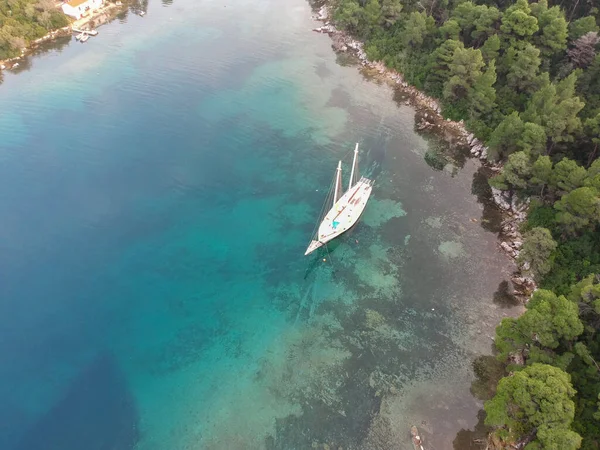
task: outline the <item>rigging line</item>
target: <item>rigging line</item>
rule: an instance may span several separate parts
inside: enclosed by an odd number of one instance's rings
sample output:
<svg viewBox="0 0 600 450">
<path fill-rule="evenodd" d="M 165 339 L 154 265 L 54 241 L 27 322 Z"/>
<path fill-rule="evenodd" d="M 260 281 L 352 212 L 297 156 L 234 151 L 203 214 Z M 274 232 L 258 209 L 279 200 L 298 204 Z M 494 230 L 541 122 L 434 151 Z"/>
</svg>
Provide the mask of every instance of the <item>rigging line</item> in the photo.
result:
<svg viewBox="0 0 600 450">
<path fill-rule="evenodd" d="M 346 161 L 346 160 L 350 154 L 354 152 L 354 148 L 353 148 L 346 152 L 346 153 L 341 159 L 341 161 Z"/>
<path fill-rule="evenodd" d="M 335 176 L 330 185 L 328 194 L 323 204 L 316 223 L 313 229 L 311 236 L 311 242 L 316 237 L 319 226 L 325 214 L 327 205 L 329 204 L 333 197 L 333 192 L 335 181 Z"/>
<path fill-rule="evenodd" d="M 335 266 L 331 257 L 331 255 L 329 251 L 327 243 L 324 244 L 324 245 L 327 252 L 329 262 L 330 262 L 332 269 L 334 275 L 336 271 Z"/>
</svg>

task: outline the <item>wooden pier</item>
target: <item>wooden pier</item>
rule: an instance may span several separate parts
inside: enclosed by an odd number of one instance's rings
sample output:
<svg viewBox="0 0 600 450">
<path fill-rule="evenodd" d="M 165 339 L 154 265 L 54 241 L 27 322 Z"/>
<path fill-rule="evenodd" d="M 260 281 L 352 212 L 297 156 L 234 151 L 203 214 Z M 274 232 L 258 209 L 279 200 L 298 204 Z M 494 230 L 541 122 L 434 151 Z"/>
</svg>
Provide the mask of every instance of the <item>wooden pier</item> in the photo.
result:
<svg viewBox="0 0 600 450">
<path fill-rule="evenodd" d="M 99 33 L 98 32 L 97 30 L 83 30 L 75 28 L 71 28 L 74 33 L 82 34 L 86 34 L 90 36 L 95 36 Z"/>
</svg>

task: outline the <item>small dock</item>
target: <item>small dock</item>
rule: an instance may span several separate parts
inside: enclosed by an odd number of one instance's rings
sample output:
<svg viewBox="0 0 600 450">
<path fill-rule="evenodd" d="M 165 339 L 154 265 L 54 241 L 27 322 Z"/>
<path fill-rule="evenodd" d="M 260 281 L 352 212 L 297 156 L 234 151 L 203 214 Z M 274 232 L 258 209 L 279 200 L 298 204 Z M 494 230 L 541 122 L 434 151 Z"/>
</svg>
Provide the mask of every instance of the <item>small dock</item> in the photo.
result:
<svg viewBox="0 0 600 450">
<path fill-rule="evenodd" d="M 98 31 L 96 30 L 84 30 L 76 28 L 72 28 L 72 31 L 75 33 L 82 35 L 94 36 L 98 35 Z"/>
<path fill-rule="evenodd" d="M 91 36 L 95 36 L 99 33 L 98 32 L 97 30 L 84 30 L 76 28 L 72 28 L 72 31 L 77 34 L 76 35 L 75 37 L 78 42 L 85 43 Z"/>
</svg>

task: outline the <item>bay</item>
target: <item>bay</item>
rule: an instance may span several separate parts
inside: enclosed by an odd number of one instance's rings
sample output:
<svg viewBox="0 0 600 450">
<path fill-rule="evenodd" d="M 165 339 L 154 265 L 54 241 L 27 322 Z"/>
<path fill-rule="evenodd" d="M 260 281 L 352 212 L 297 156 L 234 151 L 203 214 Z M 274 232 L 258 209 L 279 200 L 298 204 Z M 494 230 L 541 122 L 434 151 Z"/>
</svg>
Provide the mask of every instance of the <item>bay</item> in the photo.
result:
<svg viewBox="0 0 600 450">
<path fill-rule="evenodd" d="M 0 358 L 0 447 L 10 449 L 202 449 L 411 448 L 408 431 L 413 422 L 420 426 L 427 442 L 436 448 L 450 448 L 458 430 L 474 428 L 481 402 L 470 395 L 473 358 L 490 352 L 493 328 L 502 316 L 516 312 L 492 298 L 511 266 L 496 248 L 496 240 L 475 192 L 483 176 L 474 161 L 446 161 L 440 171 L 427 164 L 425 156 L 443 150 L 443 144 L 415 133 L 414 109 L 395 100 L 393 88 L 367 79 L 354 67 L 339 64 L 326 36 L 313 33 L 310 6 L 301 0 L 233 0 L 226 2 L 179 0 L 149 4 L 146 16 L 126 15 L 106 26 L 85 44 L 74 43 L 34 57 L 19 74 L 6 74 L 0 89 Z M 362 144 L 361 170 L 375 179 L 373 196 L 359 226 L 318 255 L 302 256 L 339 158 L 346 162 L 355 142 Z"/>
</svg>

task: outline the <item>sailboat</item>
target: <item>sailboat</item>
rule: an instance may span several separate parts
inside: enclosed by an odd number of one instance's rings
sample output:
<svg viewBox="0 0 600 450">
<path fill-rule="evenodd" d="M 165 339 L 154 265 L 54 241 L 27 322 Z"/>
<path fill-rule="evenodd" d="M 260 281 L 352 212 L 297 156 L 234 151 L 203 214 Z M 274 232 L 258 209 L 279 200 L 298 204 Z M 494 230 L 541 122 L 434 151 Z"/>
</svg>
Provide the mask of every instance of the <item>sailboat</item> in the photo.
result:
<svg viewBox="0 0 600 450">
<path fill-rule="evenodd" d="M 338 162 L 338 166 L 335 174 L 332 201 L 330 208 L 319 225 L 317 230 L 311 238 L 311 241 L 305 253 L 306 256 L 348 230 L 357 222 L 364 210 L 372 190 L 373 181 L 364 177 L 358 179 L 359 175 L 358 162 L 358 150 L 359 144 L 357 143 L 355 148 L 349 184 L 347 190 L 342 194 L 342 172 L 341 161 Z M 327 208 L 330 201 L 329 197 L 323 209 Z"/>
</svg>

